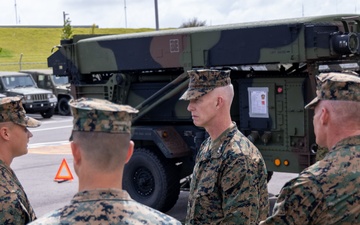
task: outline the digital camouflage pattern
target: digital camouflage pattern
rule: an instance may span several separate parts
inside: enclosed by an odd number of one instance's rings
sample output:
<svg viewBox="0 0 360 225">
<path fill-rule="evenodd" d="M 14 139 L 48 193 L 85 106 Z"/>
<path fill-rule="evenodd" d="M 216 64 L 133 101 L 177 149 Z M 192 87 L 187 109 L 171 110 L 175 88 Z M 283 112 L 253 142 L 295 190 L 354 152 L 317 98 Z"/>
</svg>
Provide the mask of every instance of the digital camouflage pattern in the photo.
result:
<svg viewBox="0 0 360 225">
<path fill-rule="evenodd" d="M 324 147 L 321 147 L 319 146 L 316 152 L 316 161 L 319 161 L 323 159 L 329 151 L 328 148 Z"/>
<path fill-rule="evenodd" d="M 272 224 L 281 225 L 296 224 L 303 225 L 307 224 L 328 225 L 342 224 L 340 225 L 360 224 L 360 136 L 353 136 L 345 139 L 337 143 L 323 159 L 301 172 L 299 176 L 286 183 L 282 189 L 275 205 L 273 215 L 260 224 Z"/>
<path fill-rule="evenodd" d="M 1 175 L 0 184 L 0 224 L 14 224 L 19 225 L 26 224 L 36 219 L 36 216 L 34 211 L 20 182 L 16 176 L 12 169 L 7 166 L 0 159 L 0 171 Z"/>
<path fill-rule="evenodd" d="M 37 127 L 41 125 L 41 122 L 33 118 L 27 116 L 22 104 L 22 97 L 14 96 L 16 97 L 5 97 L 0 99 L 0 123 L 3 122 L 13 122 L 19 125 L 27 127 Z"/>
<path fill-rule="evenodd" d="M 73 116 L 73 130 L 76 131 L 101 132 L 116 133 L 131 133 L 131 122 L 134 114 L 135 114 L 139 111 L 127 105 L 118 105 L 106 100 L 91 98 L 81 98 L 76 100 L 72 100 L 68 103 L 70 104 Z"/>
<path fill-rule="evenodd" d="M 224 71 L 204 69 L 202 70 L 194 70 L 188 71 L 188 74 L 190 78 L 188 88 L 184 94 L 180 97 L 180 100 L 189 100 L 198 98 L 208 93 L 213 90 L 217 87 L 226 86 L 230 84 L 231 84 L 230 74 L 230 70 Z"/>
<path fill-rule="evenodd" d="M 360 101 L 360 77 L 354 74 L 342 73 L 322 73 L 316 77 L 317 81 L 317 85 L 316 96 L 310 103 L 305 106 L 306 109 L 315 107 L 317 103 L 321 100 L 331 100 L 354 101 Z"/>
<path fill-rule="evenodd" d="M 181 225 L 181 223 L 175 219 L 154 209 L 141 204 L 133 200 L 126 191 L 117 189 L 95 189 L 97 190 L 84 191 L 77 193 L 72 199 L 71 204 L 49 213 L 33 222 L 30 224 L 45 225 L 65 224 L 78 225 L 98 225 L 102 224 L 111 225 L 125 224 L 130 225 Z"/>
<path fill-rule="evenodd" d="M 211 141 L 210 137 L 203 143 L 197 156 L 190 187 L 190 191 L 187 211 L 186 224 L 257 224 L 262 220 L 266 218 L 269 211 L 269 206 L 267 186 L 267 170 L 262 156 L 256 147 L 244 136 L 238 130 L 235 123 L 215 140 Z"/>
</svg>

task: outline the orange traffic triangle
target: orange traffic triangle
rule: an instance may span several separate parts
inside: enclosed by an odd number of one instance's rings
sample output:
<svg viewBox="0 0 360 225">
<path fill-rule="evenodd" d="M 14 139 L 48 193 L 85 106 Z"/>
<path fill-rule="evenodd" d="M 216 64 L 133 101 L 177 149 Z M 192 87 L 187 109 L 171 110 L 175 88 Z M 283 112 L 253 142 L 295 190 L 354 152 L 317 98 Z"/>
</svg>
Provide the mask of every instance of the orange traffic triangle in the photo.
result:
<svg viewBox="0 0 360 225">
<path fill-rule="evenodd" d="M 73 180 L 73 177 L 68 165 L 65 159 L 65 157 L 62 161 L 62 162 L 54 179 L 54 181 L 62 181 Z M 65 169 L 67 174 L 65 175 L 62 174 L 63 169 Z"/>
</svg>

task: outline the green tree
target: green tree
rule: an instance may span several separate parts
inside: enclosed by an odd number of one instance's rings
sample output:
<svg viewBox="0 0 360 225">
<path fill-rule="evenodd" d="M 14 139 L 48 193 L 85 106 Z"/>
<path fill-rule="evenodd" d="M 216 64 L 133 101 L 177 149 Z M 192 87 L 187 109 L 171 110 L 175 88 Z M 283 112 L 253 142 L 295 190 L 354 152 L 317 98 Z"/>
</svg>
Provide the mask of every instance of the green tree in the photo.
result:
<svg viewBox="0 0 360 225">
<path fill-rule="evenodd" d="M 72 36 L 73 30 L 72 32 L 71 22 L 69 18 L 67 18 L 64 22 L 64 26 L 63 26 L 61 38 L 62 40 L 66 39 L 70 39 Z"/>
<path fill-rule="evenodd" d="M 182 23 L 183 24 L 179 27 L 182 28 L 193 27 L 206 26 L 206 21 L 202 21 L 198 20 L 195 16 L 194 18 L 190 19 L 186 22 Z"/>
</svg>

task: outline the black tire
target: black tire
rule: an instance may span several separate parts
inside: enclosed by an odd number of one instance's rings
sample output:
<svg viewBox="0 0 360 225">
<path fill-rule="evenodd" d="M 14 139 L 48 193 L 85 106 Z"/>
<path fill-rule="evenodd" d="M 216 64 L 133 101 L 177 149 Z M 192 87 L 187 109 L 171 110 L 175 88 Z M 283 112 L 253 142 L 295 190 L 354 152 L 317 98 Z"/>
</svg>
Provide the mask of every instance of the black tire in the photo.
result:
<svg viewBox="0 0 360 225">
<path fill-rule="evenodd" d="M 69 103 L 69 99 L 67 98 L 64 97 L 60 98 L 60 99 L 57 104 L 57 108 L 59 115 L 65 116 L 69 116 L 71 113 L 70 107 L 68 101 Z"/>
<path fill-rule="evenodd" d="M 167 212 L 169 210 L 175 205 L 180 193 L 180 181 L 176 166 L 170 160 L 147 149 L 140 148 L 135 150 L 130 160 L 125 166 L 123 178 L 123 187 L 130 195 L 134 200 L 163 212 Z"/>
<path fill-rule="evenodd" d="M 40 113 L 43 118 L 51 118 L 54 114 L 54 108 L 51 108 L 46 111 L 44 111 Z"/>
</svg>

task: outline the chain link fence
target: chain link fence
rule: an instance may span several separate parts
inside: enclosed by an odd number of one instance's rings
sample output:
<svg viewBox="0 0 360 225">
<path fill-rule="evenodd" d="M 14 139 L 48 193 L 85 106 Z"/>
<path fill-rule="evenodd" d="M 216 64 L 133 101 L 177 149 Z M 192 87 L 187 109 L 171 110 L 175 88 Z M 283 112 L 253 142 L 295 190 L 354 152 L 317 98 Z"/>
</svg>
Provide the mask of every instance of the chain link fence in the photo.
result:
<svg viewBox="0 0 360 225">
<path fill-rule="evenodd" d="M 8 63 L 0 63 L 0 71 L 17 71 L 31 69 L 44 69 L 48 68 L 47 66 L 47 62 L 10 62 Z"/>
</svg>

